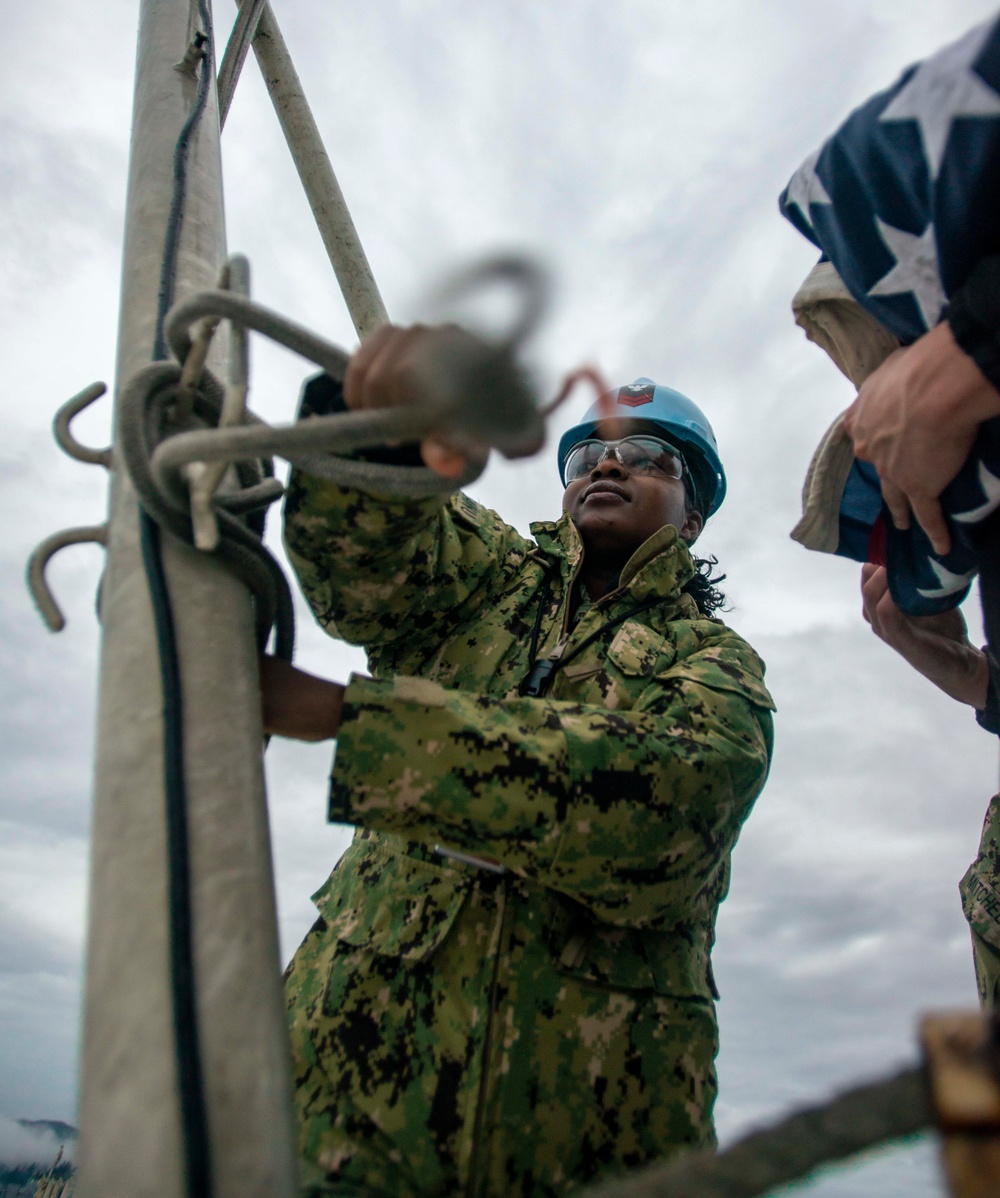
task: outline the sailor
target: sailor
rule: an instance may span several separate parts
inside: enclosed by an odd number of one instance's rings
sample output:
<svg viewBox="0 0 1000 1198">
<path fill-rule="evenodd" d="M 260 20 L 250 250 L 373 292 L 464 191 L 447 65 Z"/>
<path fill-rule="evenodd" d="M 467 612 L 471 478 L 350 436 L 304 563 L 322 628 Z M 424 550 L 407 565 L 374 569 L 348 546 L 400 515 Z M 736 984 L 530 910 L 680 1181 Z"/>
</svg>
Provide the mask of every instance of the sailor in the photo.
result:
<svg viewBox="0 0 1000 1198">
<path fill-rule="evenodd" d="M 858 387 L 858 398 L 824 437 L 807 478 L 803 519 L 792 535 L 807 546 L 861 559 L 863 613 L 875 633 L 945 693 L 972 707 L 985 729 L 1000 733 L 1000 254 L 996 215 L 1000 181 L 1000 18 L 995 15 L 906 71 L 895 84 L 864 102 L 795 174 L 779 201 L 784 215 L 824 253 L 793 303 L 799 321 Z M 971 927 L 980 998 L 987 1007 L 1000 1005 L 1000 795 L 987 810 L 979 854 L 960 884 L 964 910 Z M 971 644 L 959 605 L 978 572 L 988 648 Z"/>
<path fill-rule="evenodd" d="M 718 1033 L 710 958 L 717 910 L 729 887 L 731 849 L 768 774 L 773 707 L 756 653 L 712 613 L 722 601 L 708 563 L 691 557 L 701 526 L 723 501 L 726 482 L 712 430 L 697 405 L 670 388 L 643 378 L 609 393 L 560 439 L 557 464 L 565 487 L 562 518 L 533 525 L 530 540 L 464 494 L 420 500 L 373 497 L 296 471 L 291 480 L 284 527 L 288 552 L 316 617 L 332 635 L 366 648 L 371 672 L 342 686 L 263 659 L 265 725 L 275 734 L 310 739 L 337 738 L 328 817 L 357 826 L 354 841 L 314 899 L 320 915 L 286 971 L 300 1144 L 316 1193 L 393 1196 L 464 1193 L 482 1198 L 563 1194 L 589 1180 L 712 1143 Z M 322 375 L 304 388 L 303 415 L 404 404 L 411 394 L 411 351 L 436 330 L 384 328 L 356 353 L 342 389 Z M 463 457 L 454 445 L 430 439 L 419 448 L 425 462 L 451 476 Z"/>
</svg>

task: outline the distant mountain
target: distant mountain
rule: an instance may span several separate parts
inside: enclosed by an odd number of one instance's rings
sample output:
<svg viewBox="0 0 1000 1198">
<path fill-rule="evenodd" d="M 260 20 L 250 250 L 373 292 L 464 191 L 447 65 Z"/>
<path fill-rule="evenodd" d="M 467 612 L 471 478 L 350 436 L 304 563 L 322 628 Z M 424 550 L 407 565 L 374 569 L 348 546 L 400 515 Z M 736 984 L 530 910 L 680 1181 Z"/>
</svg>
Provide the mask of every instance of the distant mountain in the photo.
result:
<svg viewBox="0 0 1000 1198">
<path fill-rule="evenodd" d="M 76 1140 L 78 1134 L 77 1129 L 67 1123 L 57 1120 L 40 1120 L 16 1119 L 15 1122 L 22 1127 L 37 1134 L 49 1133 L 58 1140 L 63 1142 Z"/>
</svg>

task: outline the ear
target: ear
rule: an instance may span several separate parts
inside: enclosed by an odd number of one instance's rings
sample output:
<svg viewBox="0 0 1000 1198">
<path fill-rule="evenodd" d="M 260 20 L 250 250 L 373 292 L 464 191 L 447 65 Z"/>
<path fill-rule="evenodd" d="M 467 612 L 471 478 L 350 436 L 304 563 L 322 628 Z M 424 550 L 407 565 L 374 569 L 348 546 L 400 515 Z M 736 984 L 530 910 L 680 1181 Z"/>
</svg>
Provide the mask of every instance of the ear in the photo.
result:
<svg viewBox="0 0 1000 1198">
<path fill-rule="evenodd" d="M 680 536 L 689 546 L 694 544 L 701 532 L 704 525 L 704 519 L 700 512 L 695 509 L 689 509 L 686 514 L 685 521 L 680 531 Z"/>
</svg>

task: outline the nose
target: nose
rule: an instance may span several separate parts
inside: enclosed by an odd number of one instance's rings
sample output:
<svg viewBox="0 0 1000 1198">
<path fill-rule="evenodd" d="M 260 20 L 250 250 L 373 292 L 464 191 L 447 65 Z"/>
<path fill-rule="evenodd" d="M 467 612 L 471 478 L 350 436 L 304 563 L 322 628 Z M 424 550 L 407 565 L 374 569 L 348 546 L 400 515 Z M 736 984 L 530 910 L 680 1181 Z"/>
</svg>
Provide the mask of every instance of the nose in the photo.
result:
<svg viewBox="0 0 1000 1198">
<path fill-rule="evenodd" d="M 627 477 L 628 472 L 613 452 L 609 452 L 593 469 L 590 476 L 593 481 L 604 477 L 619 478 Z"/>
</svg>

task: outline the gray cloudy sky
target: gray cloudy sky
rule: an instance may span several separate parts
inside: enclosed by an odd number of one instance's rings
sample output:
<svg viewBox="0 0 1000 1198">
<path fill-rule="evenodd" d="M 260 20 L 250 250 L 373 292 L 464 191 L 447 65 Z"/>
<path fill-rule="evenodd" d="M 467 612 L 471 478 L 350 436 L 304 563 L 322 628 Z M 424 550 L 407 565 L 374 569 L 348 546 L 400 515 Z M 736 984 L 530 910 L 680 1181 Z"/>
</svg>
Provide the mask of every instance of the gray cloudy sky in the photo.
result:
<svg viewBox="0 0 1000 1198">
<path fill-rule="evenodd" d="M 788 302 L 816 254 L 776 213 L 776 198 L 791 172 L 849 110 L 916 60 L 996 10 L 991 0 L 757 0 L 573 2 L 394 0 L 377 5 L 273 0 L 392 316 L 413 318 L 445 271 L 499 247 L 524 249 L 546 262 L 558 283 L 556 306 L 533 351 L 545 391 L 578 362 L 592 361 L 618 383 L 645 373 L 687 392 L 710 411 L 731 480 L 729 500 L 702 539 L 729 574 L 730 621 L 762 651 L 779 709 L 774 773 L 737 850 L 732 895 L 722 910 L 717 957 L 722 1030 L 720 1130 L 727 1139 L 762 1117 L 913 1057 L 915 1021 L 922 1009 L 975 1002 L 968 938 L 956 894 L 997 776 L 997 743 L 871 639 L 858 614 L 856 567 L 808 553 L 788 541 L 805 467 L 822 430 L 851 397 L 849 385 L 792 324 Z M 0 345 L 0 488 L 5 534 L 0 552 L 0 736 L 0 1131 L 12 1117 L 73 1119 L 97 639 L 92 603 L 100 566 L 96 548 L 67 551 L 50 570 L 71 622 L 62 637 L 46 635 L 23 590 L 23 563 L 32 546 L 55 528 L 102 519 L 105 479 L 58 454 L 46 428 L 57 404 L 112 367 L 137 3 L 4 3 L 5 53 L 0 110 Z M 349 346 L 354 338 L 252 60 L 223 134 L 229 244 L 251 256 L 256 297 Z M 267 756 L 285 953 L 312 920 L 309 899 L 345 844 L 345 831 L 322 824 L 329 749 L 275 743 Z M 813 1183 L 812 1195 L 916 1198 L 941 1192 L 927 1144 Z M 493 465 L 474 492 L 520 527 L 559 510 L 552 446 L 535 462 Z M 252 403 L 270 419 L 290 419 L 304 366 L 282 351 L 256 346 Z M 361 661 L 304 623 L 301 664 L 339 677 Z M 80 437 L 107 440 L 107 407 L 78 421 Z M 236 8 L 220 1 L 215 19 L 227 28 Z"/>
</svg>

